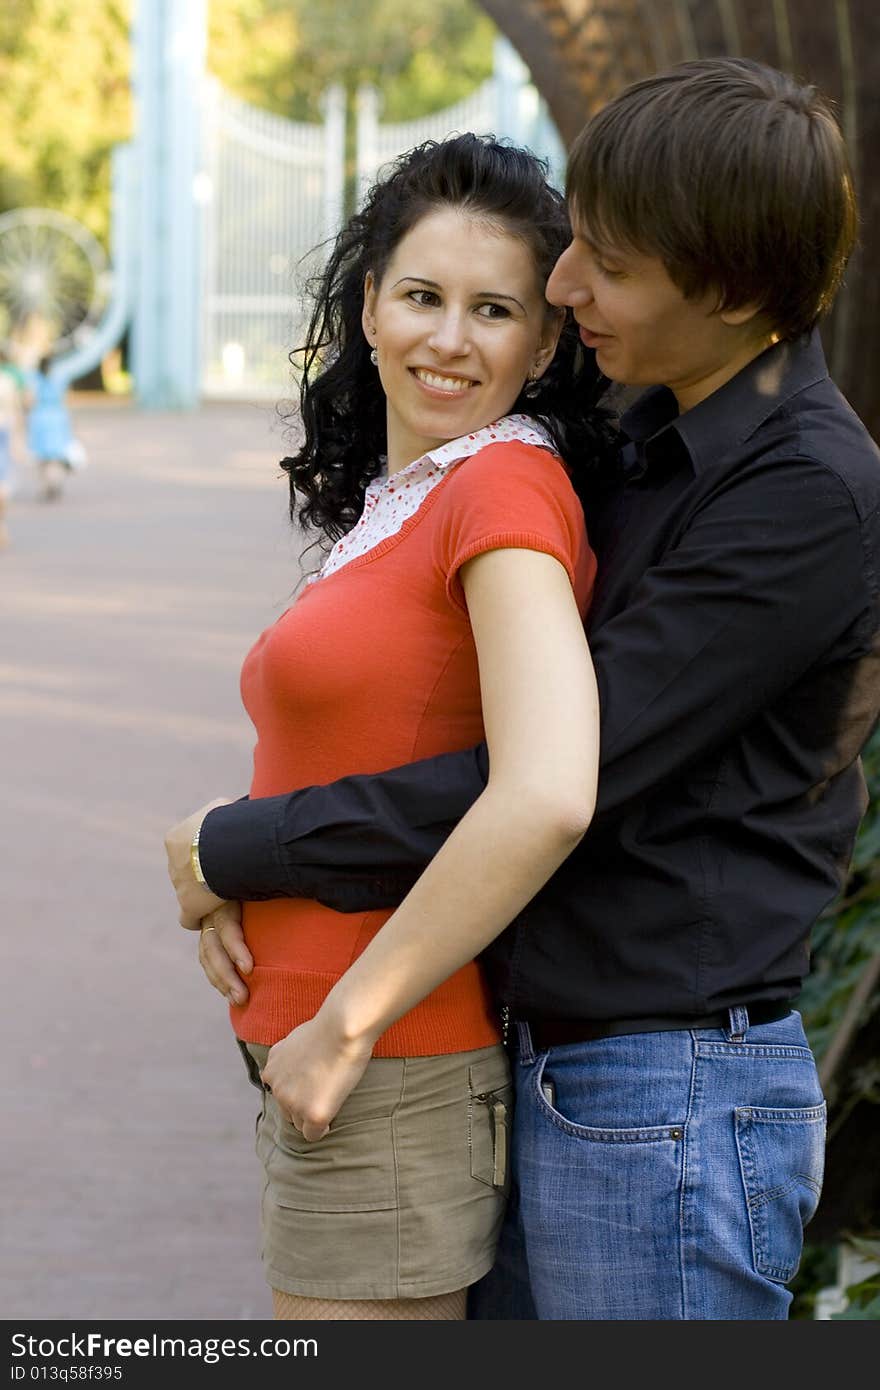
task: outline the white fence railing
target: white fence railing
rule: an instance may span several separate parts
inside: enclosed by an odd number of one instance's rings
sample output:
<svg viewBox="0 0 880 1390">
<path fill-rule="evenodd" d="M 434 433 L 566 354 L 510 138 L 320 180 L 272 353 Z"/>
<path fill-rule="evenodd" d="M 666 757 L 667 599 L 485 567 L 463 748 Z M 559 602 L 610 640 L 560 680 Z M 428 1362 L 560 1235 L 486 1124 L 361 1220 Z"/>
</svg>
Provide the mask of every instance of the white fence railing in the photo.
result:
<svg viewBox="0 0 880 1390">
<path fill-rule="evenodd" d="M 456 104 L 421 118 L 401 123 L 382 123 L 381 118 L 381 96 L 373 87 L 362 87 L 358 94 L 357 131 L 357 170 L 359 202 L 384 165 L 425 140 L 442 140 L 453 134 L 470 131 L 479 134 L 491 134 L 528 148 L 548 161 L 550 178 L 558 187 L 564 182 L 565 150 L 543 100 L 532 83 L 528 69 L 508 41 L 499 38 L 495 43 L 493 75 L 468 97 Z"/>
<path fill-rule="evenodd" d="M 203 130 L 205 135 L 205 169 L 199 194 L 203 202 L 202 391 L 205 396 L 279 396 L 289 389 L 290 377 L 286 353 L 300 341 L 304 280 L 315 267 L 314 248 L 335 232 L 341 218 L 344 171 L 344 104 L 342 90 L 334 89 L 326 96 L 324 124 L 294 122 L 257 109 L 230 96 L 214 81 L 206 82 Z"/>
<path fill-rule="evenodd" d="M 374 88 L 366 86 L 359 89 L 357 111 L 357 172 L 359 205 L 369 185 L 374 182 L 382 167 L 400 154 L 429 139 L 442 140 L 453 134 L 471 131 L 475 133 L 495 133 L 497 103 L 495 78 L 490 78 L 467 98 L 452 106 L 419 119 L 397 123 L 381 123 L 381 96 Z"/>
</svg>

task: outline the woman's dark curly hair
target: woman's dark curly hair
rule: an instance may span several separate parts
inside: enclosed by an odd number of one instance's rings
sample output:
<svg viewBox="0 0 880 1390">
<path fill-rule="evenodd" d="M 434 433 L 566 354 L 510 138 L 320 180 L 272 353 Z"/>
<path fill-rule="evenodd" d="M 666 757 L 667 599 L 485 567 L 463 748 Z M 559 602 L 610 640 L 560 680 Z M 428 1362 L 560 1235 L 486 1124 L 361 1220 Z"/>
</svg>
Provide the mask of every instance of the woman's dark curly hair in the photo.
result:
<svg viewBox="0 0 880 1390">
<path fill-rule="evenodd" d="M 386 449 L 386 399 L 361 325 L 366 271 L 378 284 L 400 240 L 427 214 L 450 206 L 498 223 L 531 249 L 542 286 L 571 238 L 564 197 L 547 182 L 547 164 L 526 150 L 500 144 L 493 137 L 462 134 L 440 142 L 429 140 L 399 157 L 388 175 L 371 188 L 362 207 L 338 233 L 322 272 L 312 281 L 313 308 L 304 347 L 289 354 L 292 363 L 302 357 L 299 412 L 305 437 L 297 453 L 280 461 L 289 478 L 291 519 L 318 532 L 330 544 L 351 529 L 361 515 L 367 484 L 381 473 Z M 589 478 L 614 445 L 609 412 L 596 404 L 607 383 L 597 370 L 593 353 L 585 351 L 569 311 L 553 361 L 538 382 L 523 390 L 511 408 L 543 424 L 570 470 L 573 484 L 584 501 Z"/>
</svg>

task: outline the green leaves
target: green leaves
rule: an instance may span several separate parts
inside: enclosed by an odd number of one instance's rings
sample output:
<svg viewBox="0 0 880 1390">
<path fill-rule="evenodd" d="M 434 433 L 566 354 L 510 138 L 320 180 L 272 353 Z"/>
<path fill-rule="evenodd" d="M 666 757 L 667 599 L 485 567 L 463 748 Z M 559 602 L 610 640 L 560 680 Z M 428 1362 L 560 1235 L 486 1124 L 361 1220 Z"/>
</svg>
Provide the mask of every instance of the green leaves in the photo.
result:
<svg viewBox="0 0 880 1390">
<path fill-rule="evenodd" d="M 213 0 L 209 8 L 208 67 L 232 93 L 294 120 L 321 120 L 320 98 L 329 85 L 340 82 L 352 97 L 361 83 L 379 87 L 383 98 L 382 118 L 387 121 L 409 120 L 454 103 L 464 97 L 491 74 L 494 25 L 470 0 L 372 0 L 368 5 L 361 0 Z"/>
<path fill-rule="evenodd" d="M 847 1005 L 880 950 L 880 729 L 866 746 L 863 762 L 871 802 L 860 829 L 845 890 L 821 918 L 814 931 L 812 941 L 812 969 L 799 1002 L 810 1040 L 820 1064 L 834 1039 Z M 880 1103 L 877 1079 L 867 1068 L 847 1076 L 845 1068 L 834 1085 L 838 1093 L 833 1105 L 850 1107 L 863 1096 Z M 862 1022 L 880 1005 L 880 987 L 871 990 L 864 1006 Z"/>
<path fill-rule="evenodd" d="M 290 0 L 211 0 L 208 9 L 207 65 L 229 91 L 244 100 L 292 119 L 321 121 L 321 96 L 331 83 L 342 83 L 352 98 L 361 83 L 376 85 L 383 95 L 383 121 L 409 120 L 459 101 L 491 74 L 495 27 L 471 0 Z M 3 0 L 0 14 L 0 212 L 26 204 L 54 208 L 77 218 L 107 244 L 110 212 L 110 150 L 132 135 L 130 0 Z"/>
<path fill-rule="evenodd" d="M 93 4 L 72 3 L 68 0 L 4 0 L 0 30 L 0 141 L 3 153 L 0 180 L 0 212 L 21 205 L 47 206 L 64 212 L 81 221 L 106 244 L 109 226 L 111 147 L 130 137 L 131 129 L 129 0 L 101 0 Z"/>
</svg>

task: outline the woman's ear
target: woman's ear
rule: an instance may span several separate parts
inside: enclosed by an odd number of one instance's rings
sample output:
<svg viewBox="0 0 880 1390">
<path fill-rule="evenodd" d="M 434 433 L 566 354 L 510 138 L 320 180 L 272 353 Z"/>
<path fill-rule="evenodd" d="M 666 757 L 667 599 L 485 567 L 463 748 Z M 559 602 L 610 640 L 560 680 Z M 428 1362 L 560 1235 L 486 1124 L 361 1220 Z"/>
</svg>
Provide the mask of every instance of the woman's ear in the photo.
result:
<svg viewBox="0 0 880 1390">
<path fill-rule="evenodd" d="M 365 336 L 372 347 L 375 343 L 376 335 L 375 317 L 376 287 L 372 271 L 367 271 L 364 282 L 364 300 L 362 314 L 362 325 Z"/>
<path fill-rule="evenodd" d="M 565 321 L 565 309 L 557 308 L 545 314 L 543 330 L 536 350 L 534 371 L 536 379 L 544 373 L 554 357 Z"/>
</svg>

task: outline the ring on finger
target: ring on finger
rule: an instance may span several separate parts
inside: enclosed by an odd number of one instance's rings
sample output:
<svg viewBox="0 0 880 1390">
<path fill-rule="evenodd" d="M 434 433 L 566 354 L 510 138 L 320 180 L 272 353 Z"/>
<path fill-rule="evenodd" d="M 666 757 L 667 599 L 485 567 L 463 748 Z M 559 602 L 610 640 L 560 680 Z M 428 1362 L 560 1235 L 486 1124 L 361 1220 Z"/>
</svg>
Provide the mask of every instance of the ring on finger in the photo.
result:
<svg viewBox="0 0 880 1390">
<path fill-rule="evenodd" d="M 217 928 L 211 925 L 201 927 L 200 932 L 200 938 L 209 932 L 216 932 Z"/>
</svg>

